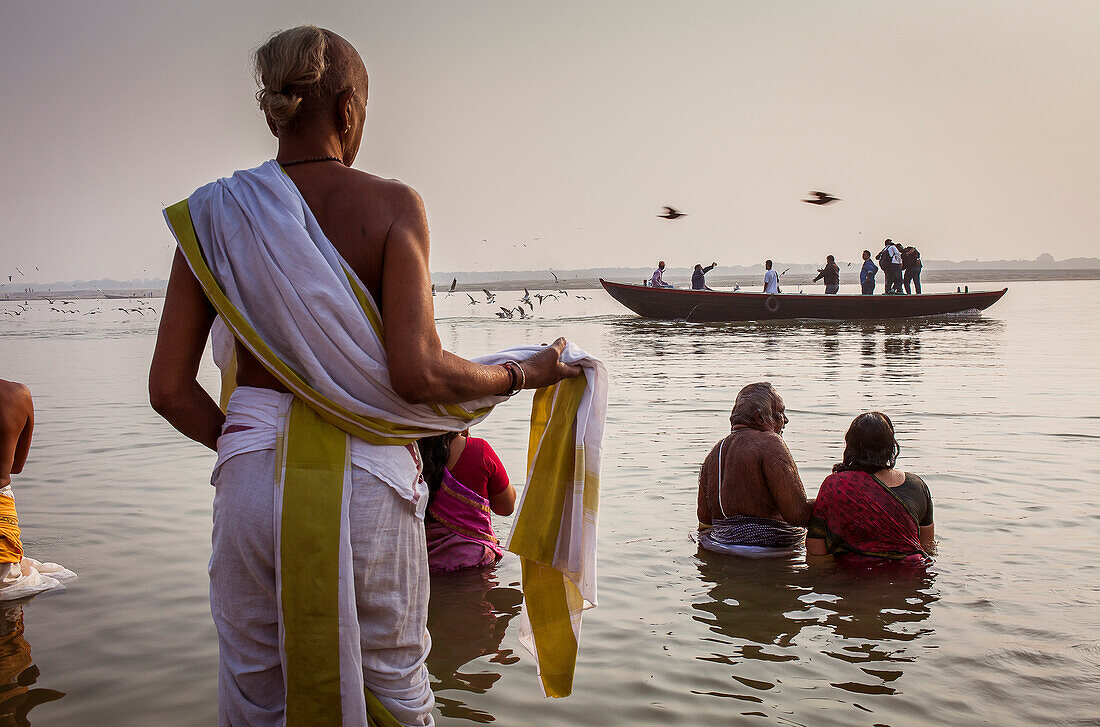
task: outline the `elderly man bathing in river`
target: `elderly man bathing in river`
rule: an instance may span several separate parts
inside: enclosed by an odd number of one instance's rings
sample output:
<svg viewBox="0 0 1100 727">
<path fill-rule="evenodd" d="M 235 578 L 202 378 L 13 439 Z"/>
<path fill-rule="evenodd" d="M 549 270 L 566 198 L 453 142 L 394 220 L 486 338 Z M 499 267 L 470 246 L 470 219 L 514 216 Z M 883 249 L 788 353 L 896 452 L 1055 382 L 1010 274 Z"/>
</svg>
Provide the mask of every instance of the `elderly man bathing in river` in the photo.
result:
<svg viewBox="0 0 1100 727">
<path fill-rule="evenodd" d="M 738 394 L 731 415 L 732 432 L 715 446 L 704 461 L 700 471 L 698 497 L 699 540 L 701 547 L 714 552 L 758 557 L 788 552 L 802 541 L 813 504 L 807 497 L 794 460 L 781 436 L 787 420 L 783 401 L 770 383 L 763 382 L 746 385 Z"/>
<path fill-rule="evenodd" d="M 369 78 L 360 56 L 346 40 L 328 30 L 303 26 L 273 35 L 256 53 L 257 98 L 278 144 L 277 159 L 205 186 L 164 212 L 178 243 L 149 379 L 151 405 L 180 432 L 219 453 L 214 471 L 213 546 L 209 568 L 211 608 L 219 638 L 219 724 L 256 727 L 292 724 L 367 726 L 369 711 L 374 724 L 431 725 L 433 700 L 426 671 L 428 576 L 423 516 L 427 498 L 414 441 L 444 431 L 463 431 L 520 388 L 540 388 L 581 373 L 580 367 L 563 362 L 564 338 L 523 360 L 491 365 L 473 363 L 443 350 L 435 327 L 429 271 L 429 234 L 423 203 L 411 187 L 350 168 L 363 138 Z M 223 410 L 195 378 L 209 336 L 223 377 Z"/>
</svg>

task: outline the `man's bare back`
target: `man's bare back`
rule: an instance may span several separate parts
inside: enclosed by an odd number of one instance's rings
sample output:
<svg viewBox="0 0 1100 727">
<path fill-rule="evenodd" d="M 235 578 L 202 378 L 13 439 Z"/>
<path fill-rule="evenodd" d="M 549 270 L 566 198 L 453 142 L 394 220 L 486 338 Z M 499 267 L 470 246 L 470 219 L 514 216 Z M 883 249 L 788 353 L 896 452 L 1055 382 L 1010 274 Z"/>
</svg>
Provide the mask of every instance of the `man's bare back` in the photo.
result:
<svg viewBox="0 0 1100 727">
<path fill-rule="evenodd" d="M 20 473 L 27 459 L 33 430 L 33 405 L 30 393 L 25 385 L 0 379 L 0 487 L 5 487 L 11 483 L 11 475 Z"/>
<path fill-rule="evenodd" d="M 715 518 L 738 515 L 769 518 L 783 520 L 792 525 L 805 526 L 809 519 L 811 508 L 792 456 L 779 434 L 747 428 L 738 428 L 713 448 L 703 463 L 700 474 L 698 513 L 700 523 L 710 525 Z M 722 484 L 718 484 L 718 461 L 720 449 L 722 457 Z M 721 492 L 721 507 L 717 500 Z"/>
<path fill-rule="evenodd" d="M 317 162 L 287 167 L 285 171 L 298 188 L 325 235 L 362 281 L 380 308 L 383 302 L 383 261 L 385 256 L 387 236 L 395 232 L 395 227 L 413 227 L 426 218 L 420 197 L 414 190 L 397 180 L 385 179 L 332 162 Z M 265 388 L 286 392 L 286 388 L 238 342 L 236 346 L 237 360 L 237 384 Z"/>
</svg>

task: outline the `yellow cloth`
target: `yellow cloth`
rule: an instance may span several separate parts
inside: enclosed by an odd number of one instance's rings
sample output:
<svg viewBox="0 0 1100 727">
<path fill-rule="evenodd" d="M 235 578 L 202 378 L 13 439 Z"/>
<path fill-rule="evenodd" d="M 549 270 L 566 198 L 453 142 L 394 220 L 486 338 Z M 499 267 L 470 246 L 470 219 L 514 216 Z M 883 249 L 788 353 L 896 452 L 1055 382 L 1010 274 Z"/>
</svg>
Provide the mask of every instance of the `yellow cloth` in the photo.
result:
<svg viewBox="0 0 1100 727">
<path fill-rule="evenodd" d="M 20 538 L 21 534 L 14 498 L 0 495 L 0 563 L 19 563 L 23 557 L 23 546 Z"/>
</svg>

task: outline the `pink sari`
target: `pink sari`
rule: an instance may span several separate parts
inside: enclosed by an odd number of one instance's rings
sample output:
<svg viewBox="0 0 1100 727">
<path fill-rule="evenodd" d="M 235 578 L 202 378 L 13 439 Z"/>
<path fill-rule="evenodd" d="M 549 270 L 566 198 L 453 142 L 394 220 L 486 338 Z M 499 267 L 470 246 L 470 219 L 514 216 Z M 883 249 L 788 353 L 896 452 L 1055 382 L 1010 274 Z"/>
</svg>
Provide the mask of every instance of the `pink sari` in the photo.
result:
<svg viewBox="0 0 1100 727">
<path fill-rule="evenodd" d="M 445 468 L 441 485 L 427 510 L 432 519 L 425 522 L 429 568 L 430 572 L 436 573 L 494 564 L 502 557 L 503 551 L 492 527 L 491 514 L 488 500 L 460 483 Z"/>
</svg>

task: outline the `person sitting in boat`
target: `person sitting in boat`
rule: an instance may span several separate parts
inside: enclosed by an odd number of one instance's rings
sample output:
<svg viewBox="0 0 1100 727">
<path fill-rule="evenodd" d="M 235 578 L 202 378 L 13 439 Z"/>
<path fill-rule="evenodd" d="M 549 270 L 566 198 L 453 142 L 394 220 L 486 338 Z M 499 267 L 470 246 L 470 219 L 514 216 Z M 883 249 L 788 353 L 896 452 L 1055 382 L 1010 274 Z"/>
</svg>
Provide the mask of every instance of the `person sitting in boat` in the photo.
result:
<svg viewBox="0 0 1100 727">
<path fill-rule="evenodd" d="M 778 294 L 781 292 L 779 286 L 779 275 L 772 268 L 773 262 L 770 260 L 765 260 L 764 288 L 762 292 L 769 294 Z"/>
<path fill-rule="evenodd" d="M 807 497 L 794 460 L 781 435 L 787 420 L 783 401 L 769 382 L 748 384 L 738 394 L 731 415 L 732 432 L 713 447 L 701 466 L 698 493 L 699 545 L 706 550 L 719 553 L 756 557 L 788 554 L 802 542 L 813 503 Z"/>
<path fill-rule="evenodd" d="M 875 286 L 875 278 L 878 268 L 872 260 L 870 250 L 864 250 L 862 254 L 863 260 L 863 265 L 860 272 L 860 281 L 863 295 L 873 295 Z"/>
<path fill-rule="evenodd" d="M 501 516 L 511 515 L 515 507 L 516 492 L 501 461 L 487 441 L 468 436 L 468 432 L 446 434 L 419 440 L 418 444 L 423 464 L 423 476 L 428 486 L 429 498 L 425 523 L 429 572 L 438 573 L 494 564 L 502 557 L 503 551 L 493 529 L 490 511 Z"/>
<path fill-rule="evenodd" d="M 818 275 L 814 278 L 812 282 L 823 280 L 825 288 L 825 294 L 837 294 L 839 290 L 839 281 L 840 271 L 839 267 L 835 262 L 833 255 L 827 255 L 826 264 L 824 268 L 818 270 Z"/>
<path fill-rule="evenodd" d="M 705 284 L 705 274 L 711 271 L 718 264 L 712 261 L 712 264 L 704 268 L 700 264 L 696 264 L 692 276 L 692 290 L 712 290 Z"/>
<path fill-rule="evenodd" d="M 934 544 L 933 504 L 928 487 L 919 476 L 895 468 L 900 449 L 890 417 L 880 412 L 868 412 L 855 417 L 846 434 L 843 459 L 821 485 L 811 514 L 806 552 L 811 556 L 835 555 L 850 560 L 892 559 L 921 563 L 927 561 Z"/>
<path fill-rule="evenodd" d="M 671 288 L 675 286 L 667 283 L 663 280 L 663 272 L 665 268 L 665 261 L 661 260 L 651 277 L 649 284 L 650 287 L 665 288 Z"/>
</svg>

